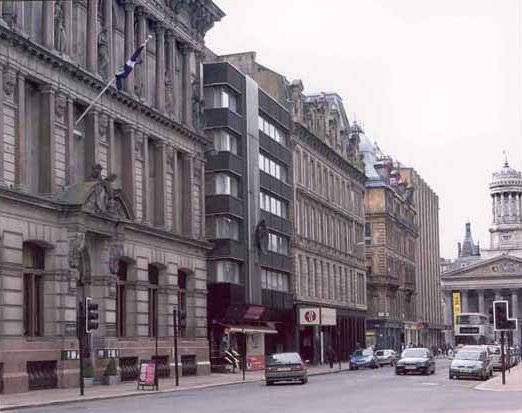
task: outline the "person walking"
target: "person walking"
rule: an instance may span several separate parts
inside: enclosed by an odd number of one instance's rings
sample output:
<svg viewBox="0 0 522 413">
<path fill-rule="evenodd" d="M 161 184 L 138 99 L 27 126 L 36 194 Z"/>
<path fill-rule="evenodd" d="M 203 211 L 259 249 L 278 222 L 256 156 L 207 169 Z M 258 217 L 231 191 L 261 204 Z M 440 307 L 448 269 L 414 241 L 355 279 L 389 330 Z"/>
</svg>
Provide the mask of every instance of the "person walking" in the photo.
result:
<svg viewBox="0 0 522 413">
<path fill-rule="evenodd" d="M 335 356 L 333 348 L 330 346 L 329 345 L 327 352 L 327 360 L 329 364 L 331 370 L 333 368 L 334 362 L 334 358 Z"/>
</svg>

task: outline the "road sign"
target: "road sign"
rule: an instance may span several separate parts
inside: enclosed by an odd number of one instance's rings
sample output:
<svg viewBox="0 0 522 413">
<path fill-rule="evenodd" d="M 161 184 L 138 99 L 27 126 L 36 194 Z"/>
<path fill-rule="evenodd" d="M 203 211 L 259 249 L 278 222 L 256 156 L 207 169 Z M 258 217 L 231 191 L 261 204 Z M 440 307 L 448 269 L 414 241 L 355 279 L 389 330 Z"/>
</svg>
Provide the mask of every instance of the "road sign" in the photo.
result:
<svg viewBox="0 0 522 413">
<path fill-rule="evenodd" d="M 299 324 L 304 326 L 308 326 L 319 325 L 320 323 L 320 308 L 299 308 Z"/>
<path fill-rule="evenodd" d="M 493 302 L 493 308 L 494 330 L 497 331 L 510 331 L 517 330 L 518 326 L 517 319 L 509 318 L 509 306 L 508 301 L 504 300 L 498 300 Z"/>
</svg>

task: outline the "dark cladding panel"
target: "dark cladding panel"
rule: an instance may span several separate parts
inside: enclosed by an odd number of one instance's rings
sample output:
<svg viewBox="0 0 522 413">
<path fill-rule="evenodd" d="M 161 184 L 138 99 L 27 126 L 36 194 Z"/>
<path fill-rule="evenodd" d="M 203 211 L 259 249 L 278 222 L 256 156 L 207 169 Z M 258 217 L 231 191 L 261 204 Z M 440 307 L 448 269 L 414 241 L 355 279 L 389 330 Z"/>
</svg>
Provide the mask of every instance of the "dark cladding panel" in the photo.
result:
<svg viewBox="0 0 522 413">
<path fill-rule="evenodd" d="M 205 200 L 206 206 L 206 213 L 209 214 L 224 213 L 228 213 L 235 216 L 243 217 L 243 205 L 242 200 L 228 195 L 207 195 Z"/>
<path fill-rule="evenodd" d="M 245 260 L 246 250 L 245 243 L 239 241 L 223 239 L 213 241 L 213 245 L 214 247 L 210 255 L 214 258 L 217 257 L 225 259 Z"/>
<path fill-rule="evenodd" d="M 205 128 L 213 128 L 222 127 L 229 128 L 237 134 L 242 135 L 243 126 L 242 125 L 242 117 L 235 113 L 231 111 L 227 108 L 215 108 L 211 109 L 205 109 Z"/>
<path fill-rule="evenodd" d="M 279 104 L 273 99 L 260 89 L 259 94 L 259 104 L 260 110 L 278 123 L 281 127 L 287 131 L 289 131 L 291 121 L 290 112 Z"/>
<path fill-rule="evenodd" d="M 292 190 L 291 186 L 277 179 L 262 171 L 260 171 L 260 184 L 261 188 L 273 193 L 279 197 L 288 201 L 292 200 Z"/>
<path fill-rule="evenodd" d="M 218 171 L 232 171 L 236 175 L 241 176 L 243 171 L 242 164 L 242 160 L 237 156 L 229 152 L 220 152 L 215 155 L 207 157 L 206 170 L 207 172 Z"/>
<path fill-rule="evenodd" d="M 270 154 L 276 159 L 283 161 L 287 165 L 291 166 L 292 162 L 292 154 L 290 150 L 284 146 L 275 141 L 260 131 L 259 134 L 259 139 L 260 147 Z"/>
<path fill-rule="evenodd" d="M 211 85 L 224 84 L 228 85 L 233 89 L 240 93 L 243 93 L 245 89 L 245 79 L 243 75 L 228 63 L 212 63 L 204 65 L 204 85 Z"/>
</svg>

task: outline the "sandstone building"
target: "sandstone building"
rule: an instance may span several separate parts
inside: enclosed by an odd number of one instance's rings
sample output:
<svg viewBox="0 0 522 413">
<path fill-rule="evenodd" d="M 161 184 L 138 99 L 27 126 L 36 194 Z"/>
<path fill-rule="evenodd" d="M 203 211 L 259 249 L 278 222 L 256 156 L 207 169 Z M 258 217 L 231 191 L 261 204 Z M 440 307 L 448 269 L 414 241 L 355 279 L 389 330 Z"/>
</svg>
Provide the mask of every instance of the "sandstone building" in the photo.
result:
<svg viewBox="0 0 522 413">
<path fill-rule="evenodd" d="M 139 360 L 153 357 L 153 336 L 160 335 L 160 376 L 169 375 L 173 331 L 172 310 L 175 306 L 180 312 L 181 358 L 186 372 L 209 372 L 206 299 L 207 283 L 206 254 L 210 246 L 204 240 L 204 148 L 208 141 L 201 129 L 201 66 L 204 34 L 224 14 L 209 0 L 186 1 L 140 0 L 81 0 L 73 1 L 4 1 L 0 3 L 0 381 L 4 392 L 78 385 L 76 322 L 78 299 L 87 294 L 100 305 L 100 327 L 90 341 L 90 357 L 99 376 L 110 357 L 118 358 L 121 380 L 135 380 Z M 151 38 L 137 68 L 125 82 L 122 93 L 111 87 L 82 121 L 76 124 L 79 116 L 129 56 L 150 34 Z"/>
</svg>

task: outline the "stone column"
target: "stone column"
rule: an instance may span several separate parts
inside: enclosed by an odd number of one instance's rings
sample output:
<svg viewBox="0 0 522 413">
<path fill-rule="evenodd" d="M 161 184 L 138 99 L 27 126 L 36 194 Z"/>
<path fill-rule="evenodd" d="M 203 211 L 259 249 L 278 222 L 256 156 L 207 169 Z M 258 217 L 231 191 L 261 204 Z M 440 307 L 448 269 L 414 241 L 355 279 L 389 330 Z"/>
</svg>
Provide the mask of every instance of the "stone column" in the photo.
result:
<svg viewBox="0 0 522 413">
<path fill-rule="evenodd" d="M 15 16 L 15 25 L 19 30 L 24 31 L 25 29 L 25 2 L 23 1 L 17 1 L 13 2 L 13 11 Z"/>
<path fill-rule="evenodd" d="M 42 1 L 42 41 L 43 45 L 49 49 L 52 49 L 54 46 L 54 15 L 55 1 Z"/>
<path fill-rule="evenodd" d="M 165 91 L 165 110 L 169 115 L 174 116 L 175 112 L 175 96 L 174 91 L 176 74 L 175 61 L 175 56 L 176 42 L 174 34 L 171 30 L 168 30 L 165 35 L 166 45 L 166 68 Z"/>
<path fill-rule="evenodd" d="M 497 222 L 502 223 L 503 221 L 503 207 L 504 209 L 503 195 L 501 192 L 499 195 L 498 193 L 499 201 L 499 214 L 498 212 L 499 221 Z"/>
<path fill-rule="evenodd" d="M 194 183 L 194 157 L 190 154 L 184 154 L 182 158 L 182 185 L 181 187 L 182 191 L 181 202 L 183 234 L 188 237 L 193 237 L 193 200 L 192 195 Z"/>
<path fill-rule="evenodd" d="M 496 197 L 494 194 L 491 196 L 492 202 L 492 212 L 493 224 L 495 224 L 497 223 L 497 219 L 496 208 L 497 207 L 496 202 Z"/>
<path fill-rule="evenodd" d="M 0 64 L 0 181 L 5 183 L 4 178 L 4 127 L 4 100 L 5 96 L 4 95 L 4 67 Z M 2 15 L 2 10 L 0 5 L 0 22 Z"/>
<path fill-rule="evenodd" d="M 484 290 L 479 290 L 478 292 L 477 290 L 478 298 L 478 312 L 484 314 L 485 314 L 485 309 L 484 294 Z"/>
<path fill-rule="evenodd" d="M 15 160 L 16 164 L 15 179 L 15 183 L 22 186 L 26 186 L 28 184 L 27 169 L 27 146 L 25 128 L 26 117 L 25 114 L 25 77 L 20 73 L 16 76 L 17 80 L 17 93 L 16 98 L 18 102 L 18 107 L 16 123 L 17 127 L 16 129 L 17 137 L 16 135 L 15 152 L 16 156 Z M 9 73 L 4 75 L 11 75 L 12 72 Z"/>
<path fill-rule="evenodd" d="M 192 90 L 191 67 L 191 61 L 193 53 L 192 48 L 188 45 L 186 43 L 182 49 L 183 55 L 183 67 L 182 92 L 183 99 L 181 103 L 182 105 L 182 119 L 184 124 L 192 128 Z"/>
<path fill-rule="evenodd" d="M 156 144 L 155 163 L 156 171 L 155 205 L 155 224 L 159 226 L 165 226 L 167 219 L 166 215 L 167 207 L 166 175 L 167 173 L 167 154 L 165 142 L 158 141 Z"/>
<path fill-rule="evenodd" d="M 518 193 L 516 195 L 515 193 L 516 211 L 516 222 L 519 223 L 520 223 L 521 213 L 521 195 L 522 194 Z"/>
<path fill-rule="evenodd" d="M 513 318 L 518 318 L 519 316 L 519 310 L 518 305 L 519 307 L 518 298 L 518 289 L 514 289 L 511 293 L 511 309 L 512 307 L 511 313 Z"/>
<path fill-rule="evenodd" d="M 468 300 L 468 291 L 466 290 L 461 290 L 461 312 L 464 313 L 468 312 L 469 311 Z"/>
<path fill-rule="evenodd" d="M 124 50 L 125 54 L 124 59 L 127 60 L 134 52 L 135 45 L 134 36 L 134 14 L 135 6 L 134 1 L 126 0 L 124 5 L 125 15 L 125 41 Z M 124 88 L 126 92 L 133 94 L 134 92 L 134 75 L 132 72 L 125 80 Z"/>
<path fill-rule="evenodd" d="M 123 141 L 122 158 L 125 172 L 122 177 L 122 188 L 129 200 L 131 200 L 134 213 L 136 213 L 136 203 L 135 164 L 135 130 L 133 126 L 129 125 L 124 125 L 123 130 L 125 138 Z"/>
<path fill-rule="evenodd" d="M 103 5 L 104 6 L 103 15 L 103 30 L 105 30 L 105 35 L 107 46 L 107 53 L 108 65 L 107 69 L 109 78 L 112 77 L 117 70 L 115 65 L 123 62 L 116 63 L 114 57 L 114 51 L 113 28 L 113 18 L 112 1 L 105 1 Z"/>
<path fill-rule="evenodd" d="M 151 208 L 149 197 L 149 182 L 150 168 L 155 166 L 149 164 L 149 136 L 142 134 L 143 146 L 143 159 L 142 182 L 142 201 L 143 221 L 150 224 L 154 224 L 154 212 Z"/>
<path fill-rule="evenodd" d="M 74 113 L 74 101 L 72 98 L 68 98 L 67 101 L 67 110 L 66 108 L 67 118 L 66 122 L 67 126 L 66 159 L 66 184 L 70 185 L 74 184 L 75 176 L 75 145 L 74 126 L 75 122 Z"/>
<path fill-rule="evenodd" d="M 139 95 L 141 99 L 147 101 L 149 97 L 149 91 L 147 77 L 147 54 L 145 49 L 140 57 L 142 64 L 137 65 L 135 69 L 136 73 L 136 85 L 135 90 L 137 90 Z M 137 44 L 143 44 L 147 37 L 147 15 L 143 7 L 139 7 L 136 9 L 137 21 L 138 19 L 137 36 Z"/>
<path fill-rule="evenodd" d="M 179 159 L 180 155 L 177 149 L 173 147 L 172 152 L 172 169 L 173 173 L 172 182 L 172 202 L 173 218 L 172 216 L 173 227 L 172 229 L 174 233 L 180 234 L 182 232 L 181 219 L 181 192 L 180 163 Z"/>
<path fill-rule="evenodd" d="M 41 128 L 41 141 L 39 155 L 40 164 L 39 185 L 39 191 L 46 194 L 53 193 L 55 189 L 55 102 L 55 92 L 50 85 L 45 85 L 40 90 L 42 99 Z"/>
<path fill-rule="evenodd" d="M 508 193 L 508 213 L 509 221 L 513 215 L 513 203 L 512 192 Z"/>
<path fill-rule="evenodd" d="M 72 57 L 73 53 L 73 33 L 72 35 L 73 27 L 73 1 L 64 1 L 62 5 L 64 12 L 64 27 L 66 40 L 66 44 L 64 45 L 64 49 L 65 53 Z"/>
<path fill-rule="evenodd" d="M 91 109 L 89 113 L 85 117 L 85 140 L 84 144 L 85 156 L 84 168 L 85 177 L 88 178 L 91 176 L 93 166 L 97 164 L 99 160 L 98 152 L 99 142 L 99 113 L 95 109 Z"/>
<path fill-rule="evenodd" d="M 98 14 L 98 0 L 88 0 L 87 7 L 87 70 L 93 73 L 98 73 L 98 26 L 97 22 Z"/>
<path fill-rule="evenodd" d="M 156 62 L 155 85 L 155 106 L 158 111 L 163 112 L 165 111 L 165 27 L 160 24 L 157 24 L 155 29 L 156 41 Z"/>
</svg>

